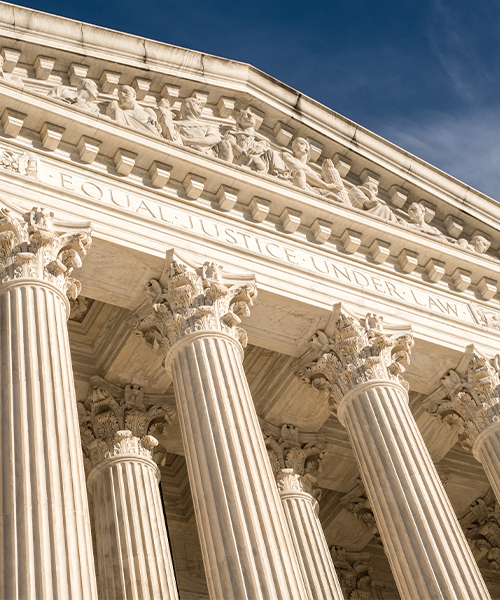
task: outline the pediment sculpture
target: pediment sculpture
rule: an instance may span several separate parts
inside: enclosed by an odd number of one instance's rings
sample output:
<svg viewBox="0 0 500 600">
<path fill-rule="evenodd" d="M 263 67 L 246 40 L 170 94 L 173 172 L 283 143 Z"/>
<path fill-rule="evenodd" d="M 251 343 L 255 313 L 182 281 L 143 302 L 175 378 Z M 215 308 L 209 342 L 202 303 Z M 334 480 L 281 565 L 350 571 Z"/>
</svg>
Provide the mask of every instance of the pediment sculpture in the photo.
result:
<svg viewBox="0 0 500 600">
<path fill-rule="evenodd" d="M 137 130 L 144 133 L 153 135 L 157 137 L 161 137 L 162 128 L 154 110 L 148 107 L 144 108 L 137 102 L 135 90 L 131 86 L 123 85 L 118 88 L 118 100 L 112 100 L 108 105 L 106 111 L 106 115 L 118 123 Z"/>
<path fill-rule="evenodd" d="M 348 194 L 351 204 L 356 208 L 366 211 L 371 214 L 397 224 L 404 223 L 401 219 L 397 217 L 389 206 L 383 200 L 378 197 L 378 184 L 373 181 L 369 181 L 362 185 L 351 188 Z"/>
<path fill-rule="evenodd" d="M 98 103 L 99 91 L 93 79 L 85 78 L 79 81 L 76 90 L 64 85 L 55 86 L 49 93 L 49 97 L 68 104 L 75 108 L 96 114 L 101 114 L 119 124 L 191 149 L 232 164 L 247 168 L 256 173 L 274 176 L 304 191 L 318 195 L 330 202 L 338 202 L 358 209 L 394 224 L 419 232 L 464 250 L 485 254 L 492 243 L 481 234 L 474 235 L 469 242 L 466 238 L 455 239 L 448 236 L 436 226 L 428 224 L 427 207 L 420 202 L 412 202 L 404 215 L 379 197 L 378 181 L 369 179 L 360 185 L 346 186 L 332 159 L 325 158 L 320 168 L 311 161 L 311 145 L 307 138 L 298 136 L 293 139 L 290 147 L 284 147 L 258 131 L 256 114 L 250 107 L 237 111 L 233 119 L 225 123 L 215 122 L 203 117 L 204 100 L 194 96 L 184 98 L 178 111 L 172 109 L 168 97 L 161 98 L 155 107 L 144 106 L 138 102 L 135 88 L 122 84 L 118 89 L 118 100 Z M 0 56 L 0 80 L 11 78 L 10 74 L 3 74 Z M 18 77 L 10 83 L 17 85 L 16 81 L 22 82 Z"/>
<path fill-rule="evenodd" d="M 96 84 L 92 79 L 84 78 L 79 81 L 77 87 L 76 92 L 69 87 L 62 85 L 55 86 L 47 95 L 51 98 L 69 104 L 76 108 L 96 114 L 100 113 L 97 103 L 99 93 Z"/>
</svg>

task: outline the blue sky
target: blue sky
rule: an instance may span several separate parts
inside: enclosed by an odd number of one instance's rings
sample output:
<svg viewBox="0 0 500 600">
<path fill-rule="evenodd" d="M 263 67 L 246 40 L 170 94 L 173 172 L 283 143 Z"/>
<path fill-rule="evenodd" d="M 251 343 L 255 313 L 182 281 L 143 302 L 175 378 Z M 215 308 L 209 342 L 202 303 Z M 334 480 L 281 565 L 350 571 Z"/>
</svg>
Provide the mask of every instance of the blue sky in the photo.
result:
<svg viewBox="0 0 500 600">
<path fill-rule="evenodd" d="M 63 3 L 57 0 L 26 0 L 18 4 L 185 47 L 250 63 L 311 97 L 424 159 L 492 197 L 500 199 L 500 2 L 493 0 L 400 0 L 288 1 L 188 0 L 184 2 L 165 0 L 75 0 Z"/>
</svg>

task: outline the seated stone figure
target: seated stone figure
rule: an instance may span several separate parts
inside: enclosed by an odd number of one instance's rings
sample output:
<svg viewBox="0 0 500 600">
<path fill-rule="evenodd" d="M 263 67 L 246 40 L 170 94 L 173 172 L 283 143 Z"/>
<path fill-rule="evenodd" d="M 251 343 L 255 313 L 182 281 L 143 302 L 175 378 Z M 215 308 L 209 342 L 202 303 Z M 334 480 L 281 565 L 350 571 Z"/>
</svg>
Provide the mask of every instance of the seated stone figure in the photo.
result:
<svg viewBox="0 0 500 600">
<path fill-rule="evenodd" d="M 172 140 L 199 151 L 207 154 L 216 155 L 216 151 L 215 147 L 219 142 L 221 137 L 217 126 L 212 124 L 206 123 L 200 120 L 203 107 L 202 101 L 194 97 L 183 99 L 181 106 L 180 113 L 180 119 L 172 121 L 178 138 Z"/>
<path fill-rule="evenodd" d="M 98 91 L 97 86 L 92 79 L 84 78 L 79 81 L 78 83 L 76 92 L 67 86 L 60 85 L 56 86 L 49 92 L 48 97 L 70 104 L 75 108 L 94 113 L 100 113 L 96 103 L 98 96 Z"/>
<path fill-rule="evenodd" d="M 136 98 L 136 92 L 132 87 L 125 85 L 119 87 L 118 94 L 118 101 L 114 100 L 109 103 L 106 112 L 107 116 L 122 125 L 130 127 L 143 133 L 151 134 L 160 137 L 161 135 L 161 127 L 157 119 L 155 112 L 150 108 L 144 108 L 137 103 Z"/>
<path fill-rule="evenodd" d="M 471 238 L 470 244 L 465 238 L 458 239 L 456 243 L 463 249 L 473 251 L 482 254 L 486 253 L 492 243 L 483 236 L 479 235 L 476 235 Z"/>
<path fill-rule="evenodd" d="M 218 145 L 218 154 L 219 158 L 235 164 L 248 167 L 255 171 L 263 173 L 278 174 L 286 171 L 287 167 L 279 153 L 271 148 L 269 142 L 255 131 L 256 122 L 255 115 L 247 108 L 239 112 L 236 118 L 236 128 L 229 130 Z"/>
<path fill-rule="evenodd" d="M 407 225 L 408 227 L 436 237 L 444 241 L 448 241 L 445 235 L 440 232 L 436 227 L 432 226 L 425 222 L 426 207 L 421 204 L 413 201 L 408 210 L 408 214 L 410 221 Z"/>
<path fill-rule="evenodd" d="M 329 158 L 324 160 L 321 172 L 321 176 L 313 170 L 309 164 L 311 151 L 309 142 L 305 138 L 297 137 L 292 141 L 292 151 L 285 149 L 282 152 L 282 157 L 284 162 L 289 169 L 293 185 L 302 189 L 309 189 L 331 199 L 344 203 L 350 204 L 348 196 L 339 173 Z"/>
<path fill-rule="evenodd" d="M 395 223 L 400 223 L 400 221 L 385 202 L 377 197 L 378 191 L 378 184 L 370 181 L 361 186 L 351 188 L 349 191 L 348 196 L 353 206 L 366 211 L 369 213 Z"/>
<path fill-rule="evenodd" d="M 9 85 L 23 89 L 24 84 L 21 78 L 17 76 L 10 73 L 5 73 L 3 69 L 4 62 L 4 58 L 0 54 L 0 82 L 5 83 Z"/>
</svg>

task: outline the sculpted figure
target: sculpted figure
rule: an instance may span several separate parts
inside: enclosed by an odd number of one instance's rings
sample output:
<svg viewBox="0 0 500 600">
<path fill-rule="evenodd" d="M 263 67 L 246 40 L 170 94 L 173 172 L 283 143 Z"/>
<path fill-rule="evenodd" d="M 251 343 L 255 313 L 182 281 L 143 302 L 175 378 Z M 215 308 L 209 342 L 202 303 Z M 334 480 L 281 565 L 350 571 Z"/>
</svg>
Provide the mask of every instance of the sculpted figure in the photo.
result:
<svg viewBox="0 0 500 600">
<path fill-rule="evenodd" d="M 425 220 L 426 208 L 421 204 L 413 201 L 408 210 L 408 214 L 410 221 L 407 225 L 409 228 L 414 229 L 439 238 L 444 241 L 449 241 L 437 228 L 426 223 Z"/>
<path fill-rule="evenodd" d="M 219 158 L 238 165 L 246 166 L 257 172 L 264 173 L 278 174 L 287 170 L 286 164 L 285 164 L 277 151 L 271 149 L 269 142 L 255 131 L 256 122 L 255 115 L 248 109 L 239 112 L 236 118 L 236 129 L 229 130 L 218 145 L 218 154 Z"/>
<path fill-rule="evenodd" d="M 0 81 L 9 85 L 23 89 L 24 84 L 21 78 L 15 75 L 8 73 L 4 73 L 3 68 L 4 63 L 4 59 L 0 54 Z"/>
<path fill-rule="evenodd" d="M 180 119 L 172 122 L 177 133 L 177 140 L 172 138 L 172 141 L 177 141 L 187 146 L 206 154 L 217 154 L 214 148 L 219 142 L 221 137 L 217 126 L 207 123 L 202 122 L 200 119 L 202 113 L 203 103 L 197 98 L 191 97 L 183 100 L 181 105 L 180 114 Z"/>
<path fill-rule="evenodd" d="M 353 206 L 366 211 L 374 215 L 395 223 L 400 223 L 400 221 L 385 202 L 377 197 L 378 191 L 378 184 L 374 182 L 368 182 L 361 186 L 351 188 L 349 191 L 348 196 Z"/>
<path fill-rule="evenodd" d="M 456 242 L 462 249 L 467 250 L 474 251 L 478 253 L 482 254 L 486 253 L 492 243 L 483 236 L 479 235 L 476 235 L 471 238 L 470 244 L 465 238 L 461 238 Z"/>
<path fill-rule="evenodd" d="M 349 204 L 349 200 L 341 178 L 339 173 L 330 159 L 325 159 L 322 166 L 321 176 L 314 171 L 309 164 L 311 151 L 309 142 L 305 138 L 299 137 L 293 140 L 291 152 L 285 149 L 282 153 L 282 157 L 285 164 L 290 169 L 293 185 L 302 189 L 311 189 L 327 197 L 340 202 Z"/>
<path fill-rule="evenodd" d="M 97 86 L 92 79 L 84 78 L 79 81 L 78 83 L 76 92 L 70 88 L 62 85 L 56 86 L 49 92 L 48 97 L 53 98 L 72 105 L 74 107 L 86 111 L 94 113 L 100 113 L 96 103 L 98 96 L 98 91 Z"/>
<path fill-rule="evenodd" d="M 161 127 L 162 134 L 165 139 L 178 143 L 182 143 L 180 136 L 176 130 L 173 120 L 174 119 L 174 115 L 170 107 L 170 101 L 166 98 L 162 98 L 157 104 L 160 115 L 158 121 Z"/>
<path fill-rule="evenodd" d="M 132 87 L 125 85 L 119 87 L 118 94 L 118 101 L 114 100 L 109 103 L 106 112 L 107 116 L 122 125 L 128 126 L 141 132 L 151 134 L 160 137 L 161 131 L 161 127 L 157 119 L 155 112 L 150 108 L 144 108 L 137 103 L 136 98 L 136 92 Z"/>
</svg>

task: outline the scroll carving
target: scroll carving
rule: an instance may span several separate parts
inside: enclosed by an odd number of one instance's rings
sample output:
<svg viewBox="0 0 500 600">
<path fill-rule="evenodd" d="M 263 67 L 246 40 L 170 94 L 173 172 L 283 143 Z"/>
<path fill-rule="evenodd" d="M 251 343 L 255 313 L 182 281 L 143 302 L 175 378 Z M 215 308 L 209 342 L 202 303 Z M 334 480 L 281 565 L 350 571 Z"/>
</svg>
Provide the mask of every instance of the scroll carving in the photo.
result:
<svg viewBox="0 0 500 600">
<path fill-rule="evenodd" d="M 151 458 L 160 466 L 165 459 L 166 449 L 159 445 L 155 435 L 160 435 L 164 433 L 165 426 L 170 424 L 176 416 L 176 406 L 157 395 L 146 395 L 143 389 L 136 385 L 128 385 L 123 389 L 113 385 L 98 377 L 91 379 L 90 389 L 86 401 L 78 404 L 81 437 L 87 472 L 107 458 L 123 454 L 135 454 Z"/>
<path fill-rule="evenodd" d="M 445 398 L 436 400 L 427 409 L 429 413 L 443 421 L 449 428 L 458 425 L 458 436 L 463 448 L 471 450 L 478 435 L 489 426 L 500 421 L 500 381 L 499 377 L 500 363 L 499 354 L 489 360 L 477 351 L 473 345 L 469 345 L 465 351 L 464 356 L 456 370 L 451 370 L 446 373 L 441 381 L 448 394 Z"/>
<path fill-rule="evenodd" d="M 31 277 L 53 282 L 72 299 L 76 299 L 81 289 L 81 283 L 71 276 L 74 269 L 82 266 L 82 260 L 86 255 L 91 243 L 91 229 L 89 225 L 85 228 L 61 234 L 55 230 L 53 213 L 41 207 L 34 207 L 31 211 L 24 214 L 23 221 L 13 217 L 8 208 L 0 208 L 0 279 L 2 283 L 23 277 Z"/>
<path fill-rule="evenodd" d="M 317 331 L 310 342 L 310 348 L 292 365 L 295 373 L 302 381 L 325 393 L 328 399 L 331 411 L 335 414 L 339 403 L 345 394 L 357 385 L 370 380 L 379 379 L 398 382 L 408 390 L 408 384 L 403 380 L 404 364 L 409 364 L 411 349 L 414 343 L 413 338 L 409 333 L 391 336 L 384 333 L 382 317 L 369 313 L 364 319 L 358 320 L 343 309 L 339 303 L 334 308 L 326 331 Z"/>
<path fill-rule="evenodd" d="M 278 439 L 268 431 L 264 431 L 264 438 L 274 475 L 280 492 L 291 491 L 302 491 L 310 494 L 318 502 L 322 493 L 317 482 L 317 476 L 321 470 L 321 464 L 326 452 L 326 444 L 311 442 L 302 445 L 298 440 L 299 434 L 298 428 L 290 425 L 284 424 L 281 429 L 281 435 Z"/>
<path fill-rule="evenodd" d="M 189 267 L 175 258 L 172 252 L 168 255 L 164 272 L 160 280 L 151 279 L 145 290 L 148 300 L 145 315 L 138 318 L 132 326 L 133 331 L 143 338 L 148 345 L 155 349 L 163 348 L 167 350 L 184 336 L 197 331 L 205 330 L 220 331 L 230 334 L 245 347 L 247 342 L 247 334 L 240 326 L 242 316 L 249 316 L 250 310 L 257 295 L 256 287 L 253 282 L 232 285 L 223 281 L 222 267 L 214 262 L 207 262 L 200 268 Z"/>
</svg>

